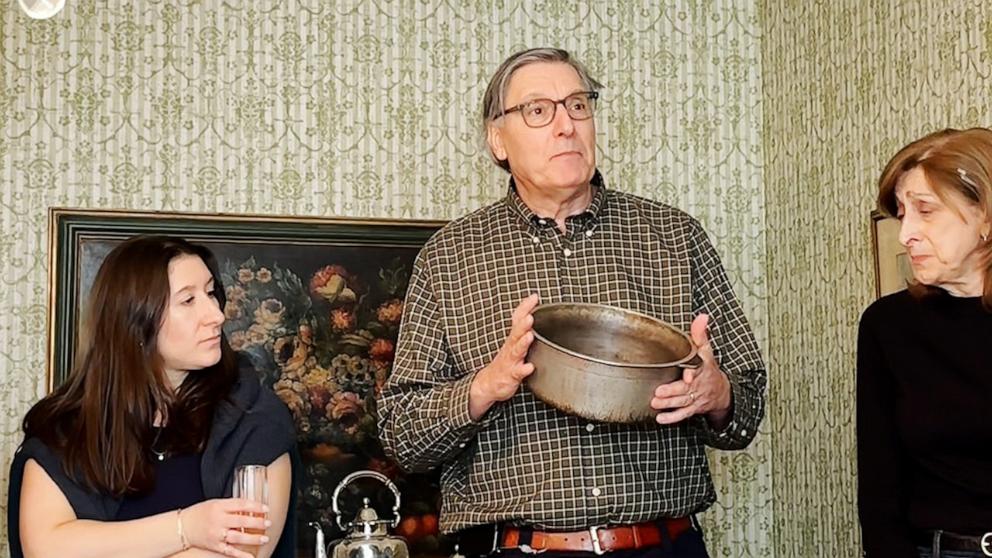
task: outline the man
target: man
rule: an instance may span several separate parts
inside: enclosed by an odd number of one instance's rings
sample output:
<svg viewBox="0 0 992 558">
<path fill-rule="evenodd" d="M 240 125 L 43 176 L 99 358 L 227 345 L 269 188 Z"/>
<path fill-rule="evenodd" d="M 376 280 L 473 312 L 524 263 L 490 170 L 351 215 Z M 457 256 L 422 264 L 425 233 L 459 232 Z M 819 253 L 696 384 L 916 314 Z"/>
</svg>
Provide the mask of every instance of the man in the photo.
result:
<svg viewBox="0 0 992 558">
<path fill-rule="evenodd" d="M 381 438 L 387 452 L 409 471 L 442 467 L 442 530 L 452 532 L 473 528 L 462 543 L 482 541 L 506 554 L 609 551 L 613 557 L 707 557 L 695 515 L 716 500 L 703 444 L 722 449 L 742 449 L 752 440 L 763 415 L 766 374 L 754 338 L 712 245 L 697 222 L 677 209 L 607 188 L 595 165 L 595 104 L 599 85 L 566 51 L 541 48 L 516 53 L 503 63 L 491 80 L 483 102 L 484 128 L 492 157 L 512 175 L 506 199 L 450 223 L 430 240 L 418 257 L 408 293 L 394 369 L 378 401 Z M 524 358 L 534 337 L 532 312 L 540 302 L 589 302 L 616 306 L 655 316 L 690 332 L 704 364 L 656 390 L 652 402 L 658 424 L 630 425 L 592 422 L 562 412 L 537 400 L 524 383 L 534 367 Z"/>
</svg>

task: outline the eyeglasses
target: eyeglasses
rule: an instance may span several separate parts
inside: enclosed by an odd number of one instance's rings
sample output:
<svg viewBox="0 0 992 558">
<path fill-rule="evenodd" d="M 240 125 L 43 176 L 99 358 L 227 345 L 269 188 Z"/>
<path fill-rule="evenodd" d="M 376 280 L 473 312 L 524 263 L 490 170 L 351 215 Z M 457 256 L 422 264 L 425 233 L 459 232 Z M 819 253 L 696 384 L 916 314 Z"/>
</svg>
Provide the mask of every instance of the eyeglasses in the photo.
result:
<svg viewBox="0 0 992 558">
<path fill-rule="evenodd" d="M 556 114 L 557 105 L 562 104 L 570 118 L 577 121 L 586 120 L 593 116 L 595 106 L 595 102 L 599 95 L 597 91 L 584 91 L 570 95 L 562 100 L 540 99 L 532 100 L 504 110 L 498 117 L 501 117 L 514 112 L 520 112 L 526 125 L 533 128 L 538 128 L 546 126 L 552 122 Z"/>
</svg>

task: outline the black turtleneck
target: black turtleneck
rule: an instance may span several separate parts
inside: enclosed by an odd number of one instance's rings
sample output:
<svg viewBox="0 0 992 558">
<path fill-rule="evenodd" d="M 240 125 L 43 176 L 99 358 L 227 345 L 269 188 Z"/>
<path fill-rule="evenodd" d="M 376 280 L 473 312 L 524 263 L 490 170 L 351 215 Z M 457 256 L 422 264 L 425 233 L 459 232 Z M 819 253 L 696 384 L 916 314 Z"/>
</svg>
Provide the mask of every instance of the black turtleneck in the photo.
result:
<svg viewBox="0 0 992 558">
<path fill-rule="evenodd" d="M 980 298 L 954 297 L 944 292 L 919 299 L 904 291 L 878 299 L 863 314 L 859 330 L 857 369 L 857 416 L 859 507 L 864 546 L 868 557 L 916 557 L 916 536 L 921 530 L 936 529 L 977 536 L 992 530 L 992 314 L 983 308 Z"/>
</svg>

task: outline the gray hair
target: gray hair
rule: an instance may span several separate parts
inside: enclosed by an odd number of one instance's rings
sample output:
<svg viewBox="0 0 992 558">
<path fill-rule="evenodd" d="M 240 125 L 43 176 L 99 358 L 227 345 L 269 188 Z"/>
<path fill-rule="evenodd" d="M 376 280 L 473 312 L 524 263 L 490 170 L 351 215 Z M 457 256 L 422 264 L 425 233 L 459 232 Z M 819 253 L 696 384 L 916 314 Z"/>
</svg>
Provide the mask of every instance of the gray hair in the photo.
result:
<svg viewBox="0 0 992 558">
<path fill-rule="evenodd" d="M 602 88 L 602 84 L 592 78 L 585 66 L 565 50 L 547 47 L 541 47 L 524 50 L 516 53 L 507 58 L 499 67 L 490 80 L 484 95 L 482 105 L 482 137 L 488 149 L 487 134 L 489 124 L 503 113 L 506 95 L 512 75 L 521 68 L 530 64 L 545 62 L 569 64 L 577 73 L 585 90 L 596 91 Z M 508 160 L 498 160 L 490 148 L 490 153 L 495 163 L 506 171 L 511 170 Z"/>
</svg>

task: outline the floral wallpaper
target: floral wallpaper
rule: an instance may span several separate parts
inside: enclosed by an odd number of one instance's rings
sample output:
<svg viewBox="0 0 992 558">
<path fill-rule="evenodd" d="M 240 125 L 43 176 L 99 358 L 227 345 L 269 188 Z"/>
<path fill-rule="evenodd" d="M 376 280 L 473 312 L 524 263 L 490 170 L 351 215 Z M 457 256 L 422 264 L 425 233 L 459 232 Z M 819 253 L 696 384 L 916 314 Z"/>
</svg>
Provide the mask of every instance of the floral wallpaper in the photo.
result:
<svg viewBox="0 0 992 558">
<path fill-rule="evenodd" d="M 869 217 L 874 205 L 877 179 L 885 163 L 902 146 L 928 132 L 945 127 L 989 126 L 992 122 L 989 95 L 992 72 L 992 4 L 981 0 L 956 0 L 944 2 L 839 0 L 828 2 L 761 1 L 764 171 L 769 283 L 766 297 L 773 388 L 769 408 L 772 426 L 774 554 L 779 557 L 860 555 L 857 517 L 854 418 L 855 343 L 859 316 L 875 295 Z"/>
<path fill-rule="evenodd" d="M 13 1 L 0 5 L 0 308 L 0 462 L 7 464 L 20 439 L 19 422 L 27 408 L 45 392 L 49 207 L 66 207 L 449 220 L 497 199 L 505 192 L 505 175 L 490 163 L 481 145 L 476 117 L 485 82 L 503 57 L 526 46 L 553 45 L 573 50 L 606 86 L 597 116 L 600 166 L 609 186 L 671 203 L 700 218 L 716 244 L 763 347 L 769 347 L 768 279 L 782 280 L 766 260 L 764 150 L 781 146 L 763 138 L 761 20 L 754 0 L 547 0 L 456 0 L 208 2 L 68 0 L 65 11 L 49 21 L 29 20 Z M 701 516 L 713 555 L 724 557 L 773 556 L 773 446 L 776 424 L 773 416 L 748 452 L 713 454 L 713 471 L 721 494 L 719 504 Z M 6 504 L 7 465 L 0 468 L 0 508 Z M 780 380 L 772 368 L 772 390 Z"/>
</svg>

